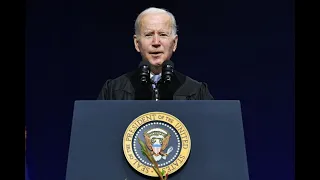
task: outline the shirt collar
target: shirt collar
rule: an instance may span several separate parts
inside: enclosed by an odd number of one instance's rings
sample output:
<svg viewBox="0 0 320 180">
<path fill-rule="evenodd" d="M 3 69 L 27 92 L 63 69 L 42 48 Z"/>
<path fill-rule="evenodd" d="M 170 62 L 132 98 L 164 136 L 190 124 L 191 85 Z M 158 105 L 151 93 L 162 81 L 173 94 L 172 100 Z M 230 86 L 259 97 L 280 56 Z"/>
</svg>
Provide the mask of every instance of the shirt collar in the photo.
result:
<svg viewBox="0 0 320 180">
<path fill-rule="evenodd" d="M 155 74 L 151 72 L 150 73 L 150 77 L 152 80 L 152 78 Z M 161 76 L 161 73 L 157 74 Z"/>
</svg>

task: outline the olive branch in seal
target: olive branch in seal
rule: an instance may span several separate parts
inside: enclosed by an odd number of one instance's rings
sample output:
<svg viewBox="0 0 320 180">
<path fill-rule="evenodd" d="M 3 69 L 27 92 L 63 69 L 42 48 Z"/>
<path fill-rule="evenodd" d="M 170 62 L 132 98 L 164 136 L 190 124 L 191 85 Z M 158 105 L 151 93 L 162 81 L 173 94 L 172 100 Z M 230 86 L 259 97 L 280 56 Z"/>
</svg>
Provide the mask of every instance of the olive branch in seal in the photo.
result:
<svg viewBox="0 0 320 180">
<path fill-rule="evenodd" d="M 155 160 L 154 158 L 148 150 L 144 142 L 138 138 L 138 141 L 141 147 L 142 154 L 147 157 L 147 158 L 153 165 L 152 167 L 157 174 L 160 179 L 161 180 L 167 180 L 168 178 L 168 173 L 165 174 L 165 172 L 162 168 L 162 172 L 160 172 L 158 164 Z"/>
</svg>

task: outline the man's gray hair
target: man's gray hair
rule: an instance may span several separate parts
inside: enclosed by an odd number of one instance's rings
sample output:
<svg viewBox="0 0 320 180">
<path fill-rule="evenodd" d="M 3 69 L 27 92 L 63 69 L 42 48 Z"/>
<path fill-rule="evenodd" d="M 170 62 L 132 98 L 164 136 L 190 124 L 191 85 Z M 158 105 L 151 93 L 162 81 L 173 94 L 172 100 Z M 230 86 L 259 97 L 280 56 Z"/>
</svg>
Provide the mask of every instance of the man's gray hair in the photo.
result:
<svg viewBox="0 0 320 180">
<path fill-rule="evenodd" d="M 175 18 L 172 13 L 167 10 L 162 8 L 150 7 L 141 12 L 138 16 L 135 22 L 135 27 L 134 27 L 136 36 L 137 35 L 139 35 L 140 31 L 141 19 L 143 15 L 153 13 L 166 13 L 170 16 L 171 20 L 172 35 L 176 35 L 177 33 L 177 27 Z"/>
</svg>

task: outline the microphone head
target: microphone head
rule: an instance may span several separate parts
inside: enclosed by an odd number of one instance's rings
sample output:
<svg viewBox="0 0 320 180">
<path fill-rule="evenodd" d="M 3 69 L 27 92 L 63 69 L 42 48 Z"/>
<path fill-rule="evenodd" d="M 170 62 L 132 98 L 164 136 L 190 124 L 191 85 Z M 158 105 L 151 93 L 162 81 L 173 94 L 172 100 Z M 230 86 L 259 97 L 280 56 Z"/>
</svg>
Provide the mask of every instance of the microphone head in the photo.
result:
<svg viewBox="0 0 320 180">
<path fill-rule="evenodd" d="M 166 60 L 168 61 L 164 61 L 162 65 L 163 68 L 170 68 L 174 69 L 174 63 L 170 60 Z"/>
<path fill-rule="evenodd" d="M 171 60 L 167 60 L 166 62 L 165 60 L 162 66 L 162 78 L 164 83 L 170 83 L 171 81 L 171 79 L 173 75 L 174 64 Z"/>
<path fill-rule="evenodd" d="M 150 68 L 150 64 L 151 65 L 149 61 L 142 60 L 139 64 L 139 68 L 141 68 L 145 66 L 148 66 L 146 67 Z"/>
</svg>

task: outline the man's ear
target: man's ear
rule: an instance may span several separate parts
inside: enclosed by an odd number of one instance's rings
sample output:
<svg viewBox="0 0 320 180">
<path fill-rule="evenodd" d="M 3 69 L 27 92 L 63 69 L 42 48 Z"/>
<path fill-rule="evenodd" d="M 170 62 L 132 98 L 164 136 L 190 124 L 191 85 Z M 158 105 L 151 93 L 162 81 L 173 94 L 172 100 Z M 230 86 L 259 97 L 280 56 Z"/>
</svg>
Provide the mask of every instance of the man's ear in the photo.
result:
<svg viewBox="0 0 320 180">
<path fill-rule="evenodd" d="M 140 52 L 139 44 L 139 40 L 137 35 L 134 35 L 133 37 L 134 41 L 134 45 L 137 52 Z"/>
<path fill-rule="evenodd" d="M 173 44 L 174 48 L 173 46 L 173 52 L 175 52 L 177 48 L 178 40 L 178 35 L 176 35 L 174 39 L 174 43 L 173 41 L 174 45 Z"/>
</svg>

